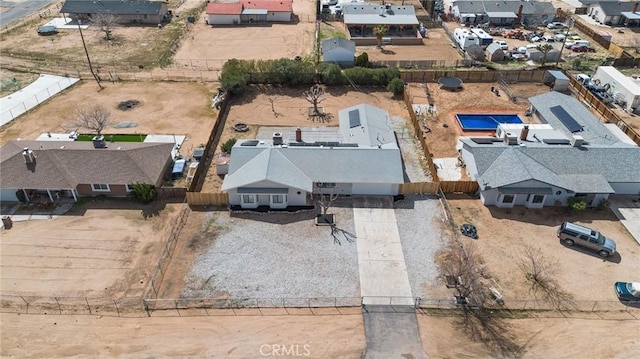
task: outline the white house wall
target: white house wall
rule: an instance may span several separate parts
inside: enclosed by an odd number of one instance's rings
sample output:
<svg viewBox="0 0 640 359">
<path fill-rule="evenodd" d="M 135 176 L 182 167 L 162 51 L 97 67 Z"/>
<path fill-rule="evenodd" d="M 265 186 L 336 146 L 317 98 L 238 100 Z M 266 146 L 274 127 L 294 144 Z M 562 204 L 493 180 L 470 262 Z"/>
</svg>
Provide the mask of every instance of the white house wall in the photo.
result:
<svg viewBox="0 0 640 359">
<path fill-rule="evenodd" d="M 640 193 L 640 182 L 635 182 L 637 183 L 609 183 L 610 185 L 614 190 L 616 194 L 631 195 L 636 195 Z"/>
<path fill-rule="evenodd" d="M 239 24 L 240 22 L 240 15 L 208 15 L 208 20 L 209 24 L 214 25 L 226 25 Z"/>
<path fill-rule="evenodd" d="M 268 12 L 267 15 L 267 21 L 272 22 L 290 22 L 291 20 L 291 12 Z"/>
<path fill-rule="evenodd" d="M 349 183 L 335 183 L 335 187 L 329 188 L 324 187 L 320 187 L 314 183 L 313 194 L 329 194 L 348 195 L 352 194 L 352 185 Z"/>
<path fill-rule="evenodd" d="M 0 189 L 0 202 L 14 202 L 18 201 L 18 199 L 16 195 L 17 189 Z"/>
<path fill-rule="evenodd" d="M 610 72 L 599 68 L 593 76 L 593 80 L 599 80 L 601 85 L 603 86 L 608 83 L 611 87 L 610 91 L 613 94 L 619 93 L 627 105 L 625 109 L 628 110 L 632 108 L 636 109 L 636 113 L 640 112 L 640 96 L 635 94 L 632 90 L 626 87 L 622 84 Z M 622 73 L 620 76 L 624 76 Z"/>
<path fill-rule="evenodd" d="M 398 195 L 398 184 L 381 184 L 361 183 L 357 183 L 352 185 L 352 194 L 357 195 Z"/>
<path fill-rule="evenodd" d="M 588 13 L 587 11 L 588 16 L 595 20 L 599 21 L 599 22 L 604 24 L 606 17 L 605 13 L 603 12 L 601 7 L 596 3 L 589 6 Z"/>
<path fill-rule="evenodd" d="M 329 63 L 350 64 L 354 64 L 354 54 L 346 49 L 341 48 L 337 48 L 327 52 L 326 54 L 323 54 L 324 61 Z"/>
</svg>

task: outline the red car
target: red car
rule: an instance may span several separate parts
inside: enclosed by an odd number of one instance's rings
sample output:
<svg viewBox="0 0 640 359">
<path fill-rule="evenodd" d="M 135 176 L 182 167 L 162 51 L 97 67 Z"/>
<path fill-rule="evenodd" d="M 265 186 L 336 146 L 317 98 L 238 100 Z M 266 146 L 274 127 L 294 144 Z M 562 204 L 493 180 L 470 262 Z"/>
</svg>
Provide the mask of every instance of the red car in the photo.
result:
<svg viewBox="0 0 640 359">
<path fill-rule="evenodd" d="M 571 48 L 573 52 L 594 52 L 597 51 L 593 48 L 589 46 L 583 45 L 576 45 Z"/>
</svg>

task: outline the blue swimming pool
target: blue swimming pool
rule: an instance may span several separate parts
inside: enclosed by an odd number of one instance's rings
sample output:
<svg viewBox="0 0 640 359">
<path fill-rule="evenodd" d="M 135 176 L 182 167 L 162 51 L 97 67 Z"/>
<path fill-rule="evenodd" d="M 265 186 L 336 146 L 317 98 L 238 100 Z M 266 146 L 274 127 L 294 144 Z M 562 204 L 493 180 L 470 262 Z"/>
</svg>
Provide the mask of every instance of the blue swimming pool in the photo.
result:
<svg viewBox="0 0 640 359">
<path fill-rule="evenodd" d="M 517 114 L 456 114 L 456 118 L 458 122 L 463 130 L 474 130 L 478 131 L 483 130 L 496 130 L 499 122 L 500 123 L 518 124 L 523 122 Z"/>
</svg>

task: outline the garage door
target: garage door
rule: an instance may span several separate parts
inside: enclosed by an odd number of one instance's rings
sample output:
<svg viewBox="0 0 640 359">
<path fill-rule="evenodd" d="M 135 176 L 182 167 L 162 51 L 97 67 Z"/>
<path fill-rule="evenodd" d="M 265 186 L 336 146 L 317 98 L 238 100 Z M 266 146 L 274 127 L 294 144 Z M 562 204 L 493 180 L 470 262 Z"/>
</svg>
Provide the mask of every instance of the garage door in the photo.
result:
<svg viewBox="0 0 640 359">
<path fill-rule="evenodd" d="M 18 199 L 16 196 L 16 189 L 0 189 L 0 201 L 5 202 L 18 201 Z"/>
</svg>

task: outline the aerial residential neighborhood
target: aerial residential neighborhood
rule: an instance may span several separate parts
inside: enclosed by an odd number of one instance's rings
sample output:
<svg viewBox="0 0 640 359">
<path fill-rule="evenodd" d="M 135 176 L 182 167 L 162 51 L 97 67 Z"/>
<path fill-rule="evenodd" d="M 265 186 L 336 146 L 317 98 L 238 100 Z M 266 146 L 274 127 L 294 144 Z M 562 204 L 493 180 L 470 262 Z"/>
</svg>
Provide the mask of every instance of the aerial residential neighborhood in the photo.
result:
<svg viewBox="0 0 640 359">
<path fill-rule="evenodd" d="M 0 357 L 179 358 L 634 358 L 640 355 L 640 97 L 640 10 L 638 1 L 523 1 L 213 0 L 209 1 L 67 0 L 44 2 L 30 0 L 1 4 L 0 123 Z"/>
</svg>

